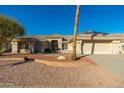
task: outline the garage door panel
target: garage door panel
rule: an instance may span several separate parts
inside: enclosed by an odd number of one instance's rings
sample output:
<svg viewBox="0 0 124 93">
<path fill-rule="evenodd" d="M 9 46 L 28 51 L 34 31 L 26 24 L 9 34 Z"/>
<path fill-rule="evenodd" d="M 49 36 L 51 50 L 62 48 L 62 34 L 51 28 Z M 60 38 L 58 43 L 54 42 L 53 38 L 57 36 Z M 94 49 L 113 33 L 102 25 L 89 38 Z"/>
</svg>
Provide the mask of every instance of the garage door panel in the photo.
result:
<svg viewBox="0 0 124 93">
<path fill-rule="evenodd" d="M 83 53 L 86 54 L 91 54 L 92 48 L 92 43 L 84 43 L 83 48 Z"/>
<path fill-rule="evenodd" d="M 109 44 L 101 43 L 97 43 L 94 48 L 95 52 L 94 50 L 94 54 L 111 54 L 112 53 L 111 50 L 111 45 Z"/>
<path fill-rule="evenodd" d="M 84 43 L 83 48 L 83 53 L 86 54 L 111 54 L 112 53 L 110 43 L 105 44 L 107 43 L 93 43 L 95 44 L 91 43 Z"/>
<path fill-rule="evenodd" d="M 121 50 L 119 46 L 121 44 L 117 43 L 107 42 L 106 41 L 102 42 L 104 41 L 98 42 L 97 41 L 93 43 L 93 42 L 88 41 L 88 43 L 86 40 L 85 43 L 84 41 L 82 45 L 81 43 L 76 45 L 77 54 L 119 54 L 120 49 Z"/>
</svg>

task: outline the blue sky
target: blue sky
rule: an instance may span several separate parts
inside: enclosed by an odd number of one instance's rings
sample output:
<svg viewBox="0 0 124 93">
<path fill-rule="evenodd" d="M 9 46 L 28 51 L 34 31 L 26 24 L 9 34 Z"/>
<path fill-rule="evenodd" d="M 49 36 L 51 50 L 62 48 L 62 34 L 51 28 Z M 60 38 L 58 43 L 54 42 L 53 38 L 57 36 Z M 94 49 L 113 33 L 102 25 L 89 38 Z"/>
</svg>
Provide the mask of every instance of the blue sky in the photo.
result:
<svg viewBox="0 0 124 93">
<path fill-rule="evenodd" d="M 45 35 L 57 33 L 58 34 L 73 34 L 74 25 L 75 17 L 76 6 L 42 6 L 44 5 L 38 6 L 16 6 L 10 5 L 12 6 L 0 6 L 0 14 L 4 15 L 9 16 L 15 19 L 25 28 L 27 36 L 28 35 L 32 35 L 45 34 Z M 84 5 L 86 6 L 81 6 L 80 9 L 79 22 L 78 33 L 82 32 L 86 30 L 92 30 L 101 32 L 114 33 L 124 33 L 124 6 L 88 6 Z"/>
</svg>

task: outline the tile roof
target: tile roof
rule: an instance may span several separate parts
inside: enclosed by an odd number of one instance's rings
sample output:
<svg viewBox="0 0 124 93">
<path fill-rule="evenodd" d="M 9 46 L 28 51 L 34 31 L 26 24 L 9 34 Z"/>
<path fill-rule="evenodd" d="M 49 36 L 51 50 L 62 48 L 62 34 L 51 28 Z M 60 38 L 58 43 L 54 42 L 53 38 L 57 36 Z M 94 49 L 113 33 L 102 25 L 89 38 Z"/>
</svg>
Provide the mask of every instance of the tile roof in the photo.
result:
<svg viewBox="0 0 124 93">
<path fill-rule="evenodd" d="M 47 38 L 63 38 L 66 42 L 66 40 L 69 41 L 73 40 L 73 35 L 63 35 L 63 36 L 58 34 L 55 34 L 51 35 L 40 35 L 28 36 L 18 37 L 21 38 L 30 39 L 28 38 L 32 39 L 30 38 L 34 39 L 33 38 L 39 41 L 47 41 Z M 124 40 L 124 34 L 112 34 L 106 35 L 98 34 L 92 38 L 95 40 Z M 84 33 L 77 35 L 77 40 L 91 40 L 93 35 L 91 34 L 82 34 Z"/>
</svg>

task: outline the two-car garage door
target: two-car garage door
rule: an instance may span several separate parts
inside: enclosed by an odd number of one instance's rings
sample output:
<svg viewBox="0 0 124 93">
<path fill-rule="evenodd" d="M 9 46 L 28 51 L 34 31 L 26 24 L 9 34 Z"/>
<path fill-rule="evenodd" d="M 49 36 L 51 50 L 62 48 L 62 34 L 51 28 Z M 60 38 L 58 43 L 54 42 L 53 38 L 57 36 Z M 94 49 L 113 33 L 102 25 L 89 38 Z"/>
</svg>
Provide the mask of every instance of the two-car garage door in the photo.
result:
<svg viewBox="0 0 124 93">
<path fill-rule="evenodd" d="M 106 43 L 108 44 L 104 43 L 84 43 L 83 47 L 82 45 L 83 54 L 110 54 L 111 52 L 111 48 L 110 44 Z"/>
<path fill-rule="evenodd" d="M 111 41 L 101 41 L 103 42 L 99 41 L 92 42 L 90 41 L 86 41 L 80 44 L 77 44 L 77 53 L 80 54 L 113 54 L 113 51 L 115 51 L 114 48 L 113 44 L 111 44 Z M 117 48 L 117 46 L 114 47 Z"/>
</svg>

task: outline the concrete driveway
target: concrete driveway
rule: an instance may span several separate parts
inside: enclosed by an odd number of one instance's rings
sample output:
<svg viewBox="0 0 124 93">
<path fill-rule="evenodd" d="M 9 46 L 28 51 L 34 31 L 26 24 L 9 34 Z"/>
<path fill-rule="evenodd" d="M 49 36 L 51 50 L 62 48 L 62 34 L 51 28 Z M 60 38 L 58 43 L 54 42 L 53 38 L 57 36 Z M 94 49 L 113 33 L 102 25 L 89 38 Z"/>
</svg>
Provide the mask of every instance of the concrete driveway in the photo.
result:
<svg viewBox="0 0 124 93">
<path fill-rule="evenodd" d="M 120 78 L 124 80 L 124 55 L 109 55 L 105 54 L 107 55 L 89 55 L 88 58 L 89 58 L 98 64 L 108 69 L 113 73 L 119 76 L 120 76 Z"/>
</svg>

